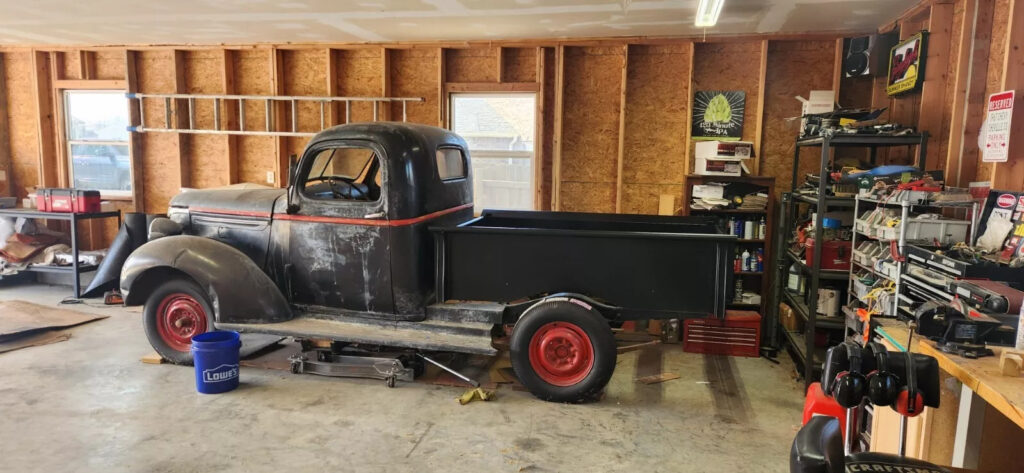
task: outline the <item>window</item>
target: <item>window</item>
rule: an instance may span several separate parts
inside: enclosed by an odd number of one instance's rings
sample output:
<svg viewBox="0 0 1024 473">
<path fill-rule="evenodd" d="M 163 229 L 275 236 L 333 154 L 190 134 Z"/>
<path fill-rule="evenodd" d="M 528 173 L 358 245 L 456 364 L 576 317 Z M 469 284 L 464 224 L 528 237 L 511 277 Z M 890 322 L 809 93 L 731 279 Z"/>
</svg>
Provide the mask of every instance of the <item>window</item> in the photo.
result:
<svg viewBox="0 0 1024 473">
<path fill-rule="evenodd" d="M 75 91 L 69 90 L 64 92 L 64 101 L 66 122 L 67 152 L 72 186 L 79 189 L 98 190 L 109 196 L 130 196 L 132 181 L 132 172 L 129 152 L 128 105 L 125 95 L 120 91 Z"/>
<path fill-rule="evenodd" d="M 318 152 L 310 168 L 308 176 L 303 184 L 303 193 L 311 198 L 323 200 L 342 200 L 371 202 L 379 200 L 381 192 L 381 181 L 380 162 L 376 154 L 372 149 L 357 147 L 340 147 L 324 149 Z"/>
<path fill-rule="evenodd" d="M 437 150 L 436 155 L 437 164 L 439 175 L 442 180 L 452 180 L 466 177 L 464 158 L 461 150 L 457 148 L 442 148 Z"/>
<path fill-rule="evenodd" d="M 451 95 L 451 128 L 467 141 L 472 162 L 475 209 L 477 213 L 484 209 L 515 209 L 530 210 L 534 208 L 534 167 L 536 114 L 535 93 L 460 93 Z"/>
</svg>

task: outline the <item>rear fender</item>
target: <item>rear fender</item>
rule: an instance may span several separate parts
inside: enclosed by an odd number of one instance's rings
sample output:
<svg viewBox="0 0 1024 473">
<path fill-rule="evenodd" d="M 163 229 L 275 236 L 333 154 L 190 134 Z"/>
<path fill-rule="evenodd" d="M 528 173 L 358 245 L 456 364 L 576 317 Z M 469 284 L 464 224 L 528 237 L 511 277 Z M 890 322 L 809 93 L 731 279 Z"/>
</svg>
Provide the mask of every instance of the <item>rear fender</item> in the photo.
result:
<svg viewBox="0 0 1024 473">
<path fill-rule="evenodd" d="M 522 303 L 507 306 L 503 316 L 503 324 L 513 324 L 530 310 L 542 304 L 556 302 L 571 302 L 600 315 L 608 321 L 613 321 L 618 318 L 621 308 L 601 303 L 585 295 L 573 293 L 558 293 L 539 299 L 535 299 Z"/>
<path fill-rule="evenodd" d="M 169 277 L 184 275 L 195 281 L 208 295 L 218 323 L 270 323 L 290 320 L 293 315 L 285 298 L 273 281 L 244 253 L 224 243 L 201 237 L 185 235 L 178 235 L 160 238 L 146 243 L 134 251 L 123 265 L 120 286 L 126 305 L 142 305 L 157 286 Z"/>
</svg>

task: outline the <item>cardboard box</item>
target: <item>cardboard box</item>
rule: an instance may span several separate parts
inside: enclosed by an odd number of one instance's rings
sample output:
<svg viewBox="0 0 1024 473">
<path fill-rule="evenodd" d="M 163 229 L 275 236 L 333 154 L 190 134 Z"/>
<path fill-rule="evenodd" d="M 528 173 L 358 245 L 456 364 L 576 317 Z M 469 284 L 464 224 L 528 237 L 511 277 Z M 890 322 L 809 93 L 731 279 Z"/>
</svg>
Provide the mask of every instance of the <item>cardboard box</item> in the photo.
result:
<svg viewBox="0 0 1024 473">
<path fill-rule="evenodd" d="M 719 199 L 724 198 L 724 186 L 718 185 L 692 185 L 692 197 L 697 198 L 717 198 Z"/>
<path fill-rule="evenodd" d="M 787 303 L 779 303 L 779 323 L 787 330 L 793 332 L 803 332 L 803 320 L 799 319 L 792 308 Z"/>
<path fill-rule="evenodd" d="M 754 157 L 753 142 L 735 141 L 699 141 L 695 143 L 695 157 L 707 159 L 709 158 L 724 159 L 746 159 Z"/>
<path fill-rule="evenodd" d="M 731 158 L 721 159 L 708 159 L 698 157 L 695 161 L 695 173 L 699 175 L 741 176 L 743 167 L 742 164 L 742 159 Z"/>
<path fill-rule="evenodd" d="M 827 113 L 834 110 L 835 98 L 835 92 L 830 90 L 818 90 L 810 92 L 809 98 L 806 99 L 800 96 L 794 97 L 802 103 L 802 111 L 801 115 Z"/>
</svg>

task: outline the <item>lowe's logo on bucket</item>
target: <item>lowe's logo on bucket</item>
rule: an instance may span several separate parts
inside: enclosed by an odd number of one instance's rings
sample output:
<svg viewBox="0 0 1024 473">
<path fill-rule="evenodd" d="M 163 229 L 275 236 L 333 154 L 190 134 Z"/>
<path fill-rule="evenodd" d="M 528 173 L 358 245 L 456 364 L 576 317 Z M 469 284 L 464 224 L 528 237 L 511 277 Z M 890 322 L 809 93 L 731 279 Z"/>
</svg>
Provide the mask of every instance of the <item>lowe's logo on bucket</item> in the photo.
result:
<svg viewBox="0 0 1024 473">
<path fill-rule="evenodd" d="M 239 374 L 239 368 L 237 364 L 223 364 L 214 368 L 203 370 L 203 381 L 207 383 L 222 382 L 237 378 Z"/>
</svg>

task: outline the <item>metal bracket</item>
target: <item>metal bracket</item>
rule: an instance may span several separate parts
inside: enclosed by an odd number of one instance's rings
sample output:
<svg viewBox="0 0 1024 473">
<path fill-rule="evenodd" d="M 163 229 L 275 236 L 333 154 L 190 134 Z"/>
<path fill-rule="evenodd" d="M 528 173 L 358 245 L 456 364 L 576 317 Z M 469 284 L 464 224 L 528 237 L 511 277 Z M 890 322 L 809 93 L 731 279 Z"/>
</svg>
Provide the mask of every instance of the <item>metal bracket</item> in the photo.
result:
<svg viewBox="0 0 1024 473">
<path fill-rule="evenodd" d="M 352 377 L 385 380 L 388 387 L 394 387 L 396 381 L 410 382 L 414 381 L 414 371 L 411 367 L 407 367 L 397 358 L 341 355 L 327 353 L 320 356 L 321 360 L 314 361 L 301 354 L 290 357 L 291 371 L 297 374 L 305 373 L 335 377 Z"/>
</svg>

